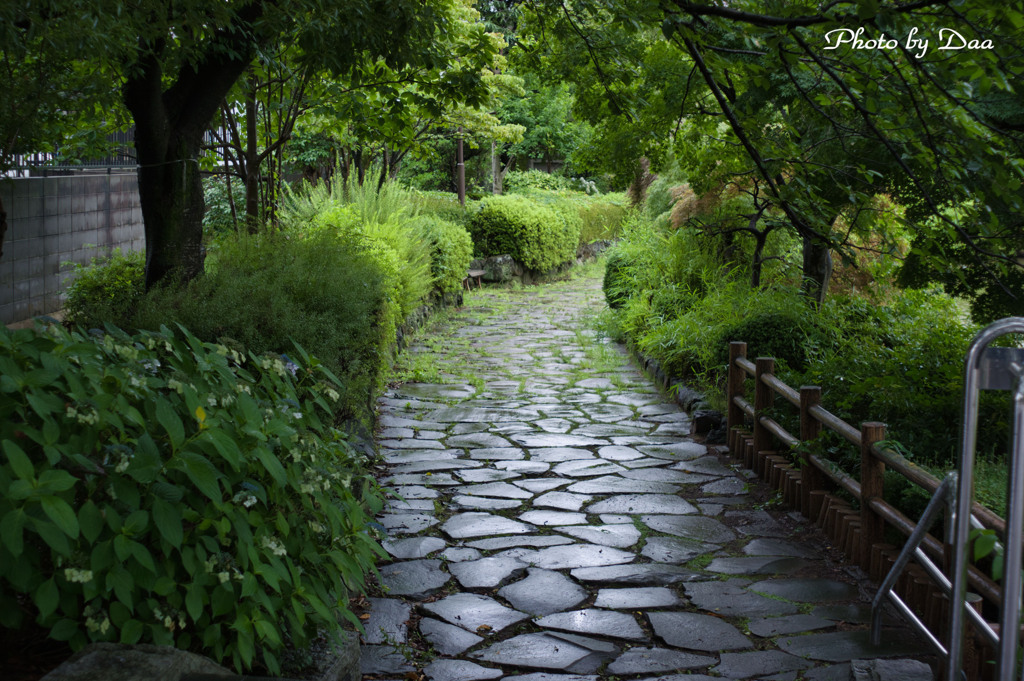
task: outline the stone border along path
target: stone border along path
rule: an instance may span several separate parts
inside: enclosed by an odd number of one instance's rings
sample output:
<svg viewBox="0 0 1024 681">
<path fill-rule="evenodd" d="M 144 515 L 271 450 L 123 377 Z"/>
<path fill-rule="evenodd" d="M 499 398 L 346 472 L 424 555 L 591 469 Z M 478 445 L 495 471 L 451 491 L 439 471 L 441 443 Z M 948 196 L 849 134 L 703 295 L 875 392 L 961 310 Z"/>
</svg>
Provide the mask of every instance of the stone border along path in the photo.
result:
<svg viewBox="0 0 1024 681">
<path fill-rule="evenodd" d="M 826 538 L 800 516 L 755 500 L 766 494 L 717 451 L 691 439 L 689 417 L 655 389 L 619 346 L 596 341 L 586 322 L 603 307 L 598 269 L 591 267 L 581 279 L 518 290 L 467 294 L 467 305 L 432 336 L 421 337 L 400 360 L 409 374 L 431 381 L 404 383 L 379 399 L 379 445 L 386 468 L 381 481 L 400 494 L 378 519 L 390 535 L 384 546 L 394 560 L 380 567 L 381 587 L 363 617 L 362 672 L 372 678 L 468 681 L 503 678 L 521 681 L 590 681 L 608 677 L 670 680 L 753 679 L 835 681 L 853 678 L 931 679 L 929 668 L 917 659 L 929 653 L 894 617 L 879 649 L 867 645 L 870 584 L 862 584 L 863 573 L 830 560 Z"/>
</svg>

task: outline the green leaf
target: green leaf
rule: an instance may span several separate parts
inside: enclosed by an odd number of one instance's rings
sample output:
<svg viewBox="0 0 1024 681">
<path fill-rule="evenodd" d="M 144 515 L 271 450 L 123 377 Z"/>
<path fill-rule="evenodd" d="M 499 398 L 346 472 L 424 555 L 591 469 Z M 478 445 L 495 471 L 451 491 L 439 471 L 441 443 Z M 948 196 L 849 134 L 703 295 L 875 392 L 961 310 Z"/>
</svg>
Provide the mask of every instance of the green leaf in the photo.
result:
<svg viewBox="0 0 1024 681">
<path fill-rule="evenodd" d="M 163 538 L 176 548 L 180 548 L 183 538 L 182 518 L 179 508 L 159 498 L 154 498 L 153 513 L 154 521 Z"/>
<path fill-rule="evenodd" d="M 188 589 L 185 600 L 186 610 L 194 621 L 198 622 L 203 613 L 203 588 L 195 584 L 191 584 Z"/>
<path fill-rule="evenodd" d="M 0 522 L 0 541 L 7 550 L 11 553 L 14 558 L 20 557 L 23 550 L 23 529 L 25 524 L 26 516 L 23 510 L 19 508 L 6 513 Z"/>
<path fill-rule="evenodd" d="M 77 516 L 69 504 L 59 497 L 53 496 L 44 496 L 40 500 L 43 509 L 47 516 L 66 534 L 73 539 L 77 538 L 79 534 L 79 526 Z"/>
<path fill-rule="evenodd" d="M 236 441 L 229 435 L 225 432 L 221 430 L 211 428 L 203 431 L 200 437 L 208 441 L 213 445 L 217 452 L 222 457 L 229 463 L 234 470 L 240 470 L 242 456 L 241 451 Z"/>
<path fill-rule="evenodd" d="M 137 542 L 133 542 L 131 547 L 133 557 L 144 567 L 154 574 L 158 573 L 157 572 L 156 566 L 150 553 L 143 544 Z"/>
<path fill-rule="evenodd" d="M 30 460 L 21 447 L 11 440 L 4 440 L 2 444 L 3 449 L 16 476 L 22 480 L 29 481 L 35 481 L 35 472 L 34 467 Z"/>
<path fill-rule="evenodd" d="M 113 543 L 114 550 L 118 560 L 123 563 L 132 554 L 132 541 L 128 536 L 121 534 L 114 537 Z"/>
<path fill-rule="evenodd" d="M 270 474 L 277 484 L 283 486 L 287 484 L 287 477 L 286 472 L 280 461 L 274 453 L 262 446 L 257 446 L 253 452 Z"/>
<path fill-rule="evenodd" d="M 72 488 L 77 482 L 76 478 L 66 471 L 54 469 L 43 471 L 39 478 L 39 486 L 49 491 L 58 492 L 66 491 Z"/>
<path fill-rule="evenodd" d="M 39 611 L 40 619 L 44 620 L 50 616 L 56 609 L 59 604 L 59 591 L 55 582 L 52 578 L 43 582 L 36 590 L 33 596 L 33 600 Z"/>
<path fill-rule="evenodd" d="M 93 544 L 99 536 L 102 531 L 104 523 L 103 518 L 99 510 L 91 500 L 87 500 L 80 508 L 78 516 L 80 528 L 82 535 L 89 544 Z"/>
<path fill-rule="evenodd" d="M 116 565 L 108 574 L 106 581 L 108 589 L 112 588 L 118 600 L 130 609 L 133 609 L 133 597 L 134 581 L 130 573 L 120 565 Z"/>
<path fill-rule="evenodd" d="M 121 630 L 120 641 L 123 644 L 133 645 L 141 639 L 144 629 L 143 624 L 136 619 L 129 619 L 124 625 Z"/>
<path fill-rule="evenodd" d="M 124 524 L 123 531 L 131 535 L 136 535 L 144 531 L 148 525 L 149 515 L 147 511 L 143 510 L 136 510 L 129 515 Z"/>
<path fill-rule="evenodd" d="M 185 437 L 185 433 L 183 423 L 166 398 L 158 397 L 156 404 L 156 417 L 161 426 L 165 429 L 168 434 L 173 448 L 178 449 L 184 441 Z"/>
<path fill-rule="evenodd" d="M 218 481 L 220 474 L 210 461 L 201 455 L 190 452 L 184 452 L 180 457 L 186 473 L 191 481 L 208 497 L 215 501 L 221 501 L 222 494 Z"/>
<path fill-rule="evenodd" d="M 155 480 L 164 466 L 156 444 L 148 433 L 144 433 L 137 439 L 137 446 L 130 460 L 127 473 L 138 482 L 148 484 Z"/>
<path fill-rule="evenodd" d="M 79 630 L 78 623 L 70 619 L 62 619 L 55 624 L 50 631 L 50 638 L 60 641 L 67 641 L 77 634 Z"/>
</svg>

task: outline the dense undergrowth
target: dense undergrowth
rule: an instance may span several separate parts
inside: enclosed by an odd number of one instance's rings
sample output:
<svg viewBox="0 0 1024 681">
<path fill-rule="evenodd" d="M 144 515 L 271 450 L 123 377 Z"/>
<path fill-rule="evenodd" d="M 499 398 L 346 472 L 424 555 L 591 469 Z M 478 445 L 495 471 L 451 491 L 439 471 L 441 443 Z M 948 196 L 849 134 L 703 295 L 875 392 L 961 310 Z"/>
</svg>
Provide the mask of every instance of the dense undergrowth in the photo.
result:
<svg viewBox="0 0 1024 681">
<path fill-rule="evenodd" d="M 154 642 L 202 652 L 239 670 L 279 670 L 281 655 L 339 627 L 339 615 L 357 623 L 347 605 L 382 554 L 371 522 L 383 496 L 365 467 L 373 401 L 386 379 L 402 323 L 421 307 L 458 293 L 473 254 L 511 253 L 539 273 L 575 259 L 579 244 L 615 236 L 625 211 L 621 196 L 593 197 L 564 188 L 541 189 L 527 176 L 518 194 L 459 205 L 452 195 L 385 186 L 306 185 L 287 196 L 276 226 L 253 234 L 234 232 L 224 210 L 211 209 L 205 273 L 188 283 L 144 291 L 144 262 L 139 254 L 120 254 L 78 269 L 66 303 L 67 325 L 0 333 L 0 432 L 5 456 L 0 479 L 0 626 L 16 628 L 29 620 L 77 648 L 90 641 Z M 495 206 L 515 206 L 511 213 L 493 216 Z"/>
<path fill-rule="evenodd" d="M 768 230 L 760 255 L 755 253 L 756 242 L 747 232 L 731 229 L 755 211 L 741 196 L 695 196 L 678 176 L 654 183 L 644 211 L 632 215 L 621 241 L 608 256 L 604 290 L 610 306 L 601 323 L 608 332 L 657 360 L 667 372 L 703 389 L 712 403 L 724 409 L 724 381 L 730 340 L 746 341 L 748 357 L 775 356 L 777 373 L 789 386 L 820 385 L 824 406 L 856 427 L 865 420 L 886 422 L 889 442 L 912 461 L 938 473 L 954 467 L 959 439 L 963 361 L 967 345 L 977 329 L 964 305 L 938 288 L 900 289 L 893 278 L 908 239 L 891 206 L 862 238 L 853 232 L 851 260 L 837 260 L 829 296 L 819 307 L 800 292 L 800 241 L 785 229 Z M 978 450 L 986 471 L 999 471 L 1008 431 L 1009 405 L 1003 394 L 982 394 Z M 842 441 L 825 436 L 815 446 L 856 476 L 860 455 Z M 914 518 L 928 498 L 892 475 L 888 491 Z M 1004 505 L 1002 486 L 982 479 L 978 498 L 999 512 Z M 796 410 L 778 399 L 773 418 L 799 433 Z M 763 262 L 759 286 L 752 286 L 752 261 L 757 254 Z"/>
</svg>

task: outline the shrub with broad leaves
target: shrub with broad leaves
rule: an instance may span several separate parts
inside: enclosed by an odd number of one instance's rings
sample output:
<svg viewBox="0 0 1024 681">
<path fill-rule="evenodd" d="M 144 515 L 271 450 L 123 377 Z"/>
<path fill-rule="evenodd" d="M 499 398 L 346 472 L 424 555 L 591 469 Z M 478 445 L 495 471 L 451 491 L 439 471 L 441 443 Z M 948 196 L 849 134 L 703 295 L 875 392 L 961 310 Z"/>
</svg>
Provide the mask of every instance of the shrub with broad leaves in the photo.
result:
<svg viewBox="0 0 1024 681">
<path fill-rule="evenodd" d="M 357 621 L 347 607 L 349 594 L 361 589 L 381 550 L 368 528 L 382 495 L 343 433 L 333 427 L 332 401 L 339 395 L 338 380 L 300 347 L 293 357 L 245 355 L 222 345 L 201 342 L 186 331 L 146 332 L 131 336 L 111 327 L 99 339 L 51 327 L 0 333 L 0 626 L 17 627 L 28 617 L 77 649 L 91 641 L 149 642 L 199 650 L 242 671 L 256 665 L 277 672 L 279 651 L 339 628 L 339 615 Z"/>
</svg>

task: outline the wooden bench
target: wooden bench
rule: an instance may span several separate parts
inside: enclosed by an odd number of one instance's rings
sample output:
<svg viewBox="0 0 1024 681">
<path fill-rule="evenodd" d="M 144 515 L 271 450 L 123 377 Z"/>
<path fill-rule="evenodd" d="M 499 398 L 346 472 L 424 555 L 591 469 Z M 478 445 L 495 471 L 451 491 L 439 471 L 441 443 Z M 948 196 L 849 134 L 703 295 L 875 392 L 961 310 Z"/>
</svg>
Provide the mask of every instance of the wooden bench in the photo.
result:
<svg viewBox="0 0 1024 681">
<path fill-rule="evenodd" d="M 475 279 L 478 289 L 482 287 L 482 277 L 486 271 L 477 269 L 477 270 L 472 269 L 467 271 L 467 276 L 464 278 L 463 283 L 465 289 L 469 291 L 472 287 L 472 283 Z"/>
</svg>

